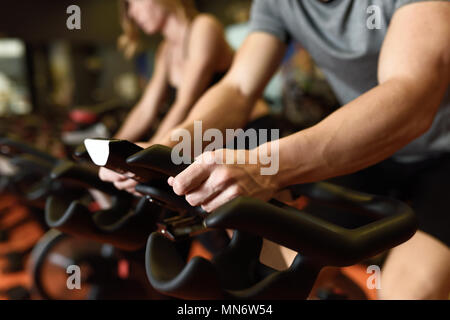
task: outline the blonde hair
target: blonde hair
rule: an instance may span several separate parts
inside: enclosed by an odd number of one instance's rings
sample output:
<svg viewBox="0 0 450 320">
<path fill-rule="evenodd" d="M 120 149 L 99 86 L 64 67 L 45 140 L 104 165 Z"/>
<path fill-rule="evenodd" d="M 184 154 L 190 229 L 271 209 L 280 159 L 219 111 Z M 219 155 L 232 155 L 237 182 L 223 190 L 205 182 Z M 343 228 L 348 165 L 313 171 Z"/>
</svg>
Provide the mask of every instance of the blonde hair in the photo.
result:
<svg viewBox="0 0 450 320">
<path fill-rule="evenodd" d="M 139 47 L 140 29 L 132 19 L 128 15 L 128 5 L 127 0 L 119 0 L 119 17 L 123 32 L 118 39 L 118 48 L 123 51 L 125 56 L 129 58 L 133 57 L 137 52 Z M 194 3 L 194 0 L 155 0 L 169 11 L 178 16 L 185 17 L 192 20 L 197 13 Z"/>
</svg>

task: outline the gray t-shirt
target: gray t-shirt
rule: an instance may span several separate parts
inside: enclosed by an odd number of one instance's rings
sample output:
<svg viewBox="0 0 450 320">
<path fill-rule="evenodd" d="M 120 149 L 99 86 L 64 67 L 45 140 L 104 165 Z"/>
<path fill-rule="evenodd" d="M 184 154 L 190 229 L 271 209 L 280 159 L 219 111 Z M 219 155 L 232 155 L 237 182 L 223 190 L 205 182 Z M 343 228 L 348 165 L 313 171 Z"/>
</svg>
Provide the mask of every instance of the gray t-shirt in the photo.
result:
<svg viewBox="0 0 450 320">
<path fill-rule="evenodd" d="M 251 31 L 261 31 L 270 33 L 286 43 L 292 40 L 300 43 L 311 55 L 317 64 L 323 71 L 341 103 L 346 104 L 377 85 L 377 67 L 380 50 L 387 31 L 388 26 L 395 11 L 404 5 L 427 0 L 336 0 L 326 3 L 316 0 L 254 0 L 251 12 Z M 429 131 L 400 150 L 394 156 L 399 160 L 418 159 L 426 157 L 432 154 L 450 150 L 450 95 L 448 91 Z"/>
</svg>

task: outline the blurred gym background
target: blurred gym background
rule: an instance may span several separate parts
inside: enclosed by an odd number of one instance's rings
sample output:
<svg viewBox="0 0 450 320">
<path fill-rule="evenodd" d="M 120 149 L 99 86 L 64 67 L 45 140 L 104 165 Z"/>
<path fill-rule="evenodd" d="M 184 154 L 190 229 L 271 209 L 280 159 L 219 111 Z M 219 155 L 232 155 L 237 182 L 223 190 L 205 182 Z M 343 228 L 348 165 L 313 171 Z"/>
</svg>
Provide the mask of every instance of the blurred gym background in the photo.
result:
<svg viewBox="0 0 450 320">
<path fill-rule="evenodd" d="M 122 115 L 136 102 L 152 73 L 155 48 L 160 40 L 157 36 L 143 37 L 138 56 L 128 61 L 117 48 L 117 40 L 121 32 L 119 17 L 118 1 L 104 0 L 53 1 L 49 0 L 19 0 L 15 1 L 2 1 L 0 12 L 0 131 L 19 135 L 26 139 L 33 139 L 32 144 L 57 154 L 62 152 L 62 144 L 77 145 L 79 129 L 90 129 L 95 136 L 107 136 L 114 133 Z M 310 125 L 337 104 L 323 78 L 306 53 L 302 52 L 296 44 L 291 44 L 285 62 L 285 66 L 293 63 L 302 67 L 303 73 L 293 72 L 291 67 L 277 74 L 267 88 L 265 95 L 275 113 L 284 113 L 294 125 Z M 207 12 L 217 16 L 226 28 L 227 39 L 234 48 L 238 48 L 247 34 L 247 22 L 252 1 L 224 0 L 197 0 L 196 4 L 200 12 Z M 81 30 L 69 30 L 66 26 L 67 15 L 66 10 L 72 3 L 81 7 Z M 79 112 L 83 111 L 116 110 L 112 114 L 117 117 L 110 118 L 106 113 L 102 114 L 101 125 L 91 126 L 99 119 Z M 299 99 L 311 107 L 299 114 L 295 107 L 289 109 L 292 101 L 296 105 Z"/>
<path fill-rule="evenodd" d="M 16 0 L 0 2 L 0 136 L 12 136 L 56 157 L 68 157 L 86 137 L 108 137 L 115 133 L 129 110 L 135 105 L 153 72 L 154 52 L 161 38 L 144 36 L 138 53 L 133 59 L 127 60 L 117 48 L 117 40 L 121 32 L 118 1 L 104 0 Z M 291 43 L 282 66 L 265 91 L 265 97 L 274 113 L 285 120 L 285 129 L 294 131 L 314 124 L 337 107 L 337 102 L 324 77 L 311 58 L 297 43 Z M 9 235 L 0 234 L 0 298 L 15 299 L 27 299 L 32 280 L 25 270 L 25 264 L 32 248 L 45 231 L 45 224 L 33 218 L 33 208 L 22 203 L 3 189 L 0 193 L 0 225 L 3 231 L 8 229 Z M 196 0 L 197 10 L 215 15 L 224 24 L 227 38 L 231 46 L 237 49 L 245 38 L 248 31 L 248 23 L 251 0 Z M 65 12 L 73 3 L 81 7 L 81 30 L 69 30 L 66 26 L 67 18 L 71 15 Z M 0 156 L 0 178 L 9 170 Z M 42 220 L 41 212 L 35 216 Z"/>
<path fill-rule="evenodd" d="M 121 32 L 118 1 L 105 0 L 53 1 L 49 0 L 31 1 L 18 1 L 2 1 L 0 12 L 0 131 L 19 134 L 27 139 L 31 138 L 36 139 L 33 144 L 47 149 L 58 143 L 60 133 L 72 129 L 66 120 L 69 112 L 74 109 L 106 108 L 110 105 L 119 104 L 123 107 L 132 107 L 152 73 L 154 51 L 160 39 L 156 37 L 142 37 L 143 41 L 138 55 L 132 60 L 126 60 L 117 48 L 117 39 Z M 197 3 L 199 10 L 217 15 L 224 24 L 229 25 L 245 20 L 251 1 L 210 1 L 204 0 Z M 65 11 L 73 3 L 81 8 L 81 30 L 69 30 L 66 26 L 66 21 L 69 16 Z M 107 135 L 116 129 L 114 121 L 104 120 L 106 128 L 97 128 L 99 135 Z M 72 137 L 67 135 L 66 139 L 70 145 Z"/>
</svg>

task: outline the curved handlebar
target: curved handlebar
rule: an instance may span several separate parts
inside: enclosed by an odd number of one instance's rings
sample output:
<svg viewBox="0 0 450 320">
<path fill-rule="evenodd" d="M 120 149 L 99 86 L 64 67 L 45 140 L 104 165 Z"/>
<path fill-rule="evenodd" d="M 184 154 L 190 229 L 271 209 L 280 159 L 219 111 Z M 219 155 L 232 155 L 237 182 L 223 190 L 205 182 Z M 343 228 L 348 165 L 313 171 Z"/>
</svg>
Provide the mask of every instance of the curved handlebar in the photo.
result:
<svg viewBox="0 0 450 320">
<path fill-rule="evenodd" d="M 110 183 L 102 181 L 98 178 L 98 174 L 94 171 L 69 161 L 63 161 L 62 163 L 53 168 L 50 174 L 50 178 L 53 180 L 64 180 L 73 182 L 78 185 L 82 186 L 86 188 L 94 188 L 105 193 L 113 195 L 121 193 L 125 195 L 126 193 L 118 190 Z"/>
<path fill-rule="evenodd" d="M 23 142 L 17 139 L 10 137 L 0 137 L 0 154 L 10 157 L 23 154 L 29 154 L 46 161 L 54 165 L 58 160 L 58 159 L 54 157 Z"/>
<path fill-rule="evenodd" d="M 327 183 L 317 183 L 298 186 L 292 190 L 322 204 L 344 210 L 356 217 L 366 216 L 373 220 L 355 229 L 347 229 L 309 213 L 307 208 L 302 211 L 272 199 L 269 204 L 255 199 L 243 197 L 237 198 L 221 207 L 205 218 L 204 225 L 209 228 L 236 229 L 263 237 L 329 265 L 350 265 L 400 244 L 410 238 L 415 232 L 417 228 L 417 222 L 415 216 L 410 208 L 401 202 L 390 198 L 372 195 L 354 191 Z M 159 145 L 155 145 L 144 150 L 140 150 L 126 159 L 126 163 L 129 167 L 143 169 L 153 172 L 159 172 L 167 176 L 175 176 L 187 167 L 187 164 L 173 164 L 171 157 L 171 148 Z M 167 197 L 167 203 L 174 199 L 169 190 L 163 191 L 167 186 L 154 186 L 150 184 L 138 189 L 142 192 L 158 197 Z"/>
<path fill-rule="evenodd" d="M 168 177 L 177 175 L 189 166 L 189 164 L 182 163 L 180 164 L 175 164 L 172 159 L 171 152 L 172 149 L 166 146 L 160 145 L 154 145 L 129 156 L 126 160 L 127 164 L 136 167 L 145 168 L 153 171 L 157 171 L 162 173 Z"/>
<path fill-rule="evenodd" d="M 42 174 L 42 175 L 46 175 L 53 169 L 53 164 L 49 162 L 42 158 L 32 154 L 22 154 L 11 159 L 10 163 L 15 166 L 21 170 L 25 170 Z"/>
<path fill-rule="evenodd" d="M 205 219 L 205 226 L 215 228 L 227 228 L 236 229 L 261 236 L 328 265 L 344 266 L 351 265 L 389 249 L 409 239 L 415 232 L 417 228 L 417 222 L 414 214 L 410 208 L 399 201 L 387 197 L 375 196 L 354 191 L 326 183 L 313 184 L 311 192 L 306 195 L 317 201 L 322 201 L 337 205 L 345 203 L 354 215 L 368 215 L 375 216 L 379 219 L 354 229 L 347 229 L 310 214 L 306 210 L 301 211 L 276 201 L 269 203 L 250 198 L 242 197 L 235 199 L 219 208 Z"/>
<path fill-rule="evenodd" d="M 128 141 L 122 140 L 100 139 L 86 139 L 84 143 L 88 153 L 93 162 L 98 166 L 102 166 L 122 174 L 129 172 L 133 174 L 132 178 L 140 182 L 147 182 L 153 179 L 160 178 L 162 174 L 149 170 L 129 165 L 125 160 L 128 157 L 142 150 L 142 148 Z"/>
</svg>

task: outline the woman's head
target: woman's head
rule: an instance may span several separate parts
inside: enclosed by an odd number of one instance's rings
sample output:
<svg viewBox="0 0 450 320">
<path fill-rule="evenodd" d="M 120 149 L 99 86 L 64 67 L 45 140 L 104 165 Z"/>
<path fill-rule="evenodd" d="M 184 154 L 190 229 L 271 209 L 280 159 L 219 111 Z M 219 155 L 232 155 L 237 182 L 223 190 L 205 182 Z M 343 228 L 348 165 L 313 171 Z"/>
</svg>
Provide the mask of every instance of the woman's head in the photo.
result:
<svg viewBox="0 0 450 320">
<path fill-rule="evenodd" d="M 146 34 L 150 35 L 158 33 L 162 31 L 169 16 L 176 16 L 189 19 L 195 14 L 195 9 L 193 4 L 193 0 L 120 0 L 121 10 L 121 22 L 124 33 L 119 39 L 119 45 L 125 52 L 125 56 L 131 56 L 136 52 L 139 35 L 139 28 Z"/>
<path fill-rule="evenodd" d="M 138 27 L 142 30 L 147 34 L 153 34 L 161 30 L 163 26 L 165 21 L 171 10 L 170 11 L 169 1 L 175 5 L 178 1 L 172 0 L 167 1 L 161 0 L 128 0 L 126 4 L 127 6 L 127 13 L 128 17 L 134 21 Z"/>
</svg>

